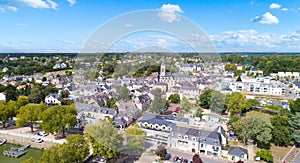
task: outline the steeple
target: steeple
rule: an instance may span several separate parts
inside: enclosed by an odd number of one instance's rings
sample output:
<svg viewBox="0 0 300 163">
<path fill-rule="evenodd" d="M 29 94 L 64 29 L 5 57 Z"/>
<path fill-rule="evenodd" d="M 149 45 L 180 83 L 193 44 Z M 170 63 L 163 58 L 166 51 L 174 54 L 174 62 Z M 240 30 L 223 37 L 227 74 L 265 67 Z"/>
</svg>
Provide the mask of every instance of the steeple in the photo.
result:
<svg viewBox="0 0 300 163">
<path fill-rule="evenodd" d="M 161 61 L 162 59 L 162 61 L 160 69 L 160 76 L 165 76 L 166 69 L 165 68 L 164 57 L 162 57 Z"/>
</svg>

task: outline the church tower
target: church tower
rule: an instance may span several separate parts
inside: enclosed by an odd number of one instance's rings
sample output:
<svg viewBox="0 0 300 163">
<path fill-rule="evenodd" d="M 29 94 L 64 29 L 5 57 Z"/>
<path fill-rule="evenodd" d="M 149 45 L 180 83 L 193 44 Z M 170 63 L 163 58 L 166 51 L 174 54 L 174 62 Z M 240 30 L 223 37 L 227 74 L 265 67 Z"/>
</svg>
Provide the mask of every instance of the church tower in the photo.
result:
<svg viewBox="0 0 300 163">
<path fill-rule="evenodd" d="M 164 56 L 162 59 L 162 63 L 160 69 L 160 76 L 163 77 L 165 76 L 166 72 L 164 60 Z"/>
</svg>

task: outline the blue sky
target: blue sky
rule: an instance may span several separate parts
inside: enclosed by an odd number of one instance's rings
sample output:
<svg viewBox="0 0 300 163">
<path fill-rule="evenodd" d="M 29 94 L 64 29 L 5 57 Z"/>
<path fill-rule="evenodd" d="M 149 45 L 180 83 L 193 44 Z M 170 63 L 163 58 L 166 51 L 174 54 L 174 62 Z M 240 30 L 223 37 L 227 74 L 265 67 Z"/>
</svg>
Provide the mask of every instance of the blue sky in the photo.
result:
<svg viewBox="0 0 300 163">
<path fill-rule="evenodd" d="M 218 51 L 223 52 L 300 52 L 300 1 L 294 0 L 262 1 L 234 0 L 229 1 L 219 0 L 184 0 L 170 1 L 148 0 L 146 1 L 136 0 L 30 0 L 0 0 L 0 52 L 79 52 L 82 45 L 88 38 L 90 34 L 100 26 L 118 15 L 138 10 L 148 9 L 165 10 L 175 14 L 179 14 L 191 20 L 200 26 L 214 44 Z M 161 34 L 155 38 L 151 32 L 151 37 L 154 41 L 153 45 L 158 46 L 163 46 L 165 42 L 169 43 L 167 48 L 179 51 L 181 45 L 187 46 L 166 35 L 163 39 Z M 139 33 L 138 38 L 133 35 L 122 39 L 127 39 L 126 43 L 121 46 L 134 46 L 128 43 L 134 43 L 138 41 L 140 44 L 135 44 L 136 49 L 145 47 L 138 47 L 144 41 Z M 146 42 L 142 45 L 151 44 L 148 36 L 149 32 L 144 35 Z M 176 20 L 169 15 L 170 22 Z M 125 50 L 134 50 L 132 47 Z"/>
</svg>

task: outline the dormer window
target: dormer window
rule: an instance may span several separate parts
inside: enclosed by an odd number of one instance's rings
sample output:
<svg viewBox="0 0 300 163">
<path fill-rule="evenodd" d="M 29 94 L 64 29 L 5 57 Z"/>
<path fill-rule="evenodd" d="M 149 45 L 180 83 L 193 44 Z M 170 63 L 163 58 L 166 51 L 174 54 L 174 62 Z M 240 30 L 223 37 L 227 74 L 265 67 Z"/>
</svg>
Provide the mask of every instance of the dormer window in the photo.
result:
<svg viewBox="0 0 300 163">
<path fill-rule="evenodd" d="M 184 139 L 187 140 L 188 138 L 187 134 L 186 136 L 185 134 Z"/>
<path fill-rule="evenodd" d="M 192 140 L 195 141 L 196 141 L 196 137 L 192 137 Z"/>
<path fill-rule="evenodd" d="M 178 135 L 178 138 L 181 139 L 183 137 L 180 135 Z"/>
</svg>

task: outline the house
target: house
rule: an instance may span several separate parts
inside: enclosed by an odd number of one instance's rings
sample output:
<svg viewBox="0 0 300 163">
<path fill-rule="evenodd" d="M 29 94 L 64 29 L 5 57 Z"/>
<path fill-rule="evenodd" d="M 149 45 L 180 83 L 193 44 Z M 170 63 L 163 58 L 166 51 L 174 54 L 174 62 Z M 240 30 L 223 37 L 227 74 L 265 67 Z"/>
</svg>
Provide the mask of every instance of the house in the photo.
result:
<svg viewBox="0 0 300 163">
<path fill-rule="evenodd" d="M 151 101 L 151 97 L 150 99 L 149 95 L 145 94 L 147 95 L 141 95 L 135 98 L 134 97 L 134 101 L 133 99 L 134 103 L 137 107 L 139 109 L 144 111 L 149 109 L 150 107 Z"/>
<path fill-rule="evenodd" d="M 109 116 L 110 119 L 114 119 L 116 117 L 117 113 L 116 109 L 98 107 L 90 104 L 88 104 L 76 102 L 75 105 L 75 106 L 77 110 L 77 118 L 78 120 L 81 124 L 81 126 L 84 126 L 89 123 L 95 122 L 98 120 L 102 120 Z"/>
<path fill-rule="evenodd" d="M 164 94 L 166 92 L 168 88 L 167 87 L 166 83 L 162 82 L 158 82 L 154 84 L 152 88 L 155 89 L 159 88 L 157 89 L 160 89 Z"/>
<path fill-rule="evenodd" d="M 192 72 L 193 72 L 194 68 L 194 65 L 192 64 L 182 64 L 180 68 L 181 71 L 185 73 Z"/>
<path fill-rule="evenodd" d="M 6 101 L 6 97 L 5 93 L 0 93 L 0 101 Z"/>
<path fill-rule="evenodd" d="M 141 118 L 138 122 L 139 126 L 141 126 L 143 128 L 155 130 L 170 132 L 175 125 L 173 122 L 170 122 L 166 120 L 159 115 L 151 114 L 146 114 L 145 116 Z"/>
<path fill-rule="evenodd" d="M 248 151 L 246 149 L 239 147 L 230 147 L 230 149 L 228 153 L 228 160 L 231 161 L 237 162 L 240 161 L 247 161 L 248 157 Z"/>
<path fill-rule="evenodd" d="M 222 130 L 224 130 L 221 126 L 212 131 L 196 128 L 191 127 L 187 127 L 175 126 L 170 133 L 168 142 L 168 146 L 174 148 L 187 151 L 194 152 L 202 152 L 209 156 L 217 157 L 221 157 L 221 154 L 222 146 L 225 146 L 227 144 L 226 135 L 222 135 L 226 133 L 222 132 Z M 223 138 L 224 136 L 225 140 Z"/>
<path fill-rule="evenodd" d="M 60 105 L 61 103 L 60 98 L 61 98 L 59 94 L 49 94 L 49 95 L 45 97 L 45 103 L 48 105 L 56 105 L 56 104 Z"/>
</svg>

